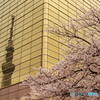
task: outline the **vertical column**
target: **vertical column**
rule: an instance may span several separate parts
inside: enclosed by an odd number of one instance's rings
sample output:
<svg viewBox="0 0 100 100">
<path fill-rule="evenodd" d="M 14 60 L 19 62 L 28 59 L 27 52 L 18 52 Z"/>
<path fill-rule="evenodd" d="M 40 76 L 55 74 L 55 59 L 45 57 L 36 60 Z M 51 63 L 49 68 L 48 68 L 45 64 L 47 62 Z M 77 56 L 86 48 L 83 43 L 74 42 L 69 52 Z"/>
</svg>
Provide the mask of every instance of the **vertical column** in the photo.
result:
<svg viewBox="0 0 100 100">
<path fill-rule="evenodd" d="M 45 31 L 48 26 L 48 0 L 44 0 L 44 4 L 43 9 L 44 9 L 43 14 L 44 12 L 43 16 L 44 14 L 43 19 L 43 49 L 42 56 L 43 54 L 42 59 L 42 65 L 43 67 L 47 67 L 47 49 L 48 45 L 47 47 L 48 37 L 48 33 Z"/>
</svg>

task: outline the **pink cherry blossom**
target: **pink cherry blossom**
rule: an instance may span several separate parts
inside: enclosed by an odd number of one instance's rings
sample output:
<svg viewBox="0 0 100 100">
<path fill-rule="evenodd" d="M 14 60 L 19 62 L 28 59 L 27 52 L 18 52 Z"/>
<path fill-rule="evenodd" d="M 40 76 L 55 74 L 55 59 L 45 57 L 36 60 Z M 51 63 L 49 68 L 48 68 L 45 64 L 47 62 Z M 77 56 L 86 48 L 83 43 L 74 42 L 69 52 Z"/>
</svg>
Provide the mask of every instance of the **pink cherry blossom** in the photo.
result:
<svg viewBox="0 0 100 100">
<path fill-rule="evenodd" d="M 26 100 L 51 100 L 50 97 L 53 100 L 100 100 L 100 34 L 100 10 L 98 9 L 92 8 L 88 11 L 86 11 L 86 9 L 84 14 L 79 14 L 76 19 L 71 18 L 69 26 L 68 27 L 70 28 L 67 28 L 66 24 L 58 25 L 58 28 L 53 27 L 49 27 L 48 29 L 48 33 L 49 32 L 52 34 L 60 35 L 65 38 L 66 44 L 69 48 L 66 52 L 68 54 L 64 55 L 64 59 L 55 64 L 56 65 L 51 66 L 51 69 L 48 69 L 41 67 L 37 69 L 40 73 L 39 72 L 37 76 L 27 76 L 25 80 L 21 83 L 24 85 L 28 85 L 30 88 L 30 92 L 29 90 L 25 97 Z M 70 92 L 97 92 L 99 95 L 97 96 L 76 96 L 72 97 L 70 96 Z M 76 38 L 76 43 L 73 43 L 73 39 L 75 41 Z M 80 36 L 80 31 L 80 29 L 82 33 Z M 72 31 L 69 30 L 71 29 Z"/>
</svg>

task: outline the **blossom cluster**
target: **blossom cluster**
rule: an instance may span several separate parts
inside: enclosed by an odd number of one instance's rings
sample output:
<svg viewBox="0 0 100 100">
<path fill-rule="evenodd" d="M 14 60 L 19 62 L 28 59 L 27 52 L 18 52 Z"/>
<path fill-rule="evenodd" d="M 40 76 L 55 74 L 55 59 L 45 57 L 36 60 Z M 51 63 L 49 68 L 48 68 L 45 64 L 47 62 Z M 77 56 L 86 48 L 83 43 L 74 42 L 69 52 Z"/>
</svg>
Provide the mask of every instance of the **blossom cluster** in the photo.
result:
<svg viewBox="0 0 100 100">
<path fill-rule="evenodd" d="M 47 69 L 42 67 L 36 69 L 39 71 L 39 72 L 37 76 L 27 76 L 25 80 L 21 83 L 24 85 L 28 85 L 30 88 L 30 89 L 29 93 L 25 96 L 26 100 L 50 100 L 50 98 L 54 99 L 55 100 L 83 100 L 81 99 L 88 100 L 100 100 L 100 96 L 95 97 L 81 96 L 72 97 L 70 96 L 70 92 L 98 92 L 99 95 L 100 91 L 100 38 L 96 36 L 98 35 L 96 34 L 99 33 L 99 29 L 100 23 L 99 24 L 100 14 L 100 10 L 96 9 L 91 9 L 84 14 L 79 16 L 75 19 L 72 19 L 70 23 L 71 26 L 69 27 L 73 29 L 73 33 L 70 32 L 63 24 L 61 28 L 63 29 L 63 31 L 59 30 L 59 28 L 50 27 L 48 30 L 49 32 L 58 34 L 63 36 L 66 38 L 75 38 L 80 40 L 81 41 L 76 44 L 69 41 L 67 44 L 72 48 L 67 55 L 65 55 L 63 60 L 60 61 L 53 66 L 51 66 L 51 69 Z M 90 27 L 92 28 L 87 30 L 94 34 L 95 35 L 88 35 L 91 37 L 87 40 L 84 38 L 77 35 L 76 32 L 78 32 L 79 29 L 84 28 L 82 29 Z M 85 45 L 81 45 L 84 41 Z M 94 29 L 95 31 L 96 33 L 94 33 Z"/>
</svg>

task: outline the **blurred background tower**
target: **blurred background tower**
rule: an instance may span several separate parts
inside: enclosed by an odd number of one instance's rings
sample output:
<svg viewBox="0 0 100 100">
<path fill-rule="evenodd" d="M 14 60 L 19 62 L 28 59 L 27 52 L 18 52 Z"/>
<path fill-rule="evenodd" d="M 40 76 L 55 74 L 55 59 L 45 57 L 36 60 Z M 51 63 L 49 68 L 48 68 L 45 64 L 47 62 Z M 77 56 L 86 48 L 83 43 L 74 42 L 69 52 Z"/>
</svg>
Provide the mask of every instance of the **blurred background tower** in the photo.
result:
<svg viewBox="0 0 100 100">
<path fill-rule="evenodd" d="M 13 74 L 15 67 L 15 66 L 13 63 L 12 65 L 13 55 L 14 50 L 12 37 L 13 35 L 13 30 L 14 20 L 14 16 L 12 16 L 12 23 L 10 24 L 12 24 L 10 32 L 10 37 L 8 41 L 8 46 L 6 48 L 7 53 L 6 54 L 6 62 L 2 64 L 3 80 L 2 78 L 2 87 L 5 87 L 11 85 L 11 75 Z"/>
</svg>

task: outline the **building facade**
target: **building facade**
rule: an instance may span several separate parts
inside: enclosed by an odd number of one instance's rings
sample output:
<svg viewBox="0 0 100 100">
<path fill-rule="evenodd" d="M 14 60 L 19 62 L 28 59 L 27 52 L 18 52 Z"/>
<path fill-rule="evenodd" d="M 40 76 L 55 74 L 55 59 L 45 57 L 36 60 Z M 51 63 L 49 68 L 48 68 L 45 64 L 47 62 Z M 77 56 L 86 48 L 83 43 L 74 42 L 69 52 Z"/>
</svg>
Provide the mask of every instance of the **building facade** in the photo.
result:
<svg viewBox="0 0 100 100">
<path fill-rule="evenodd" d="M 52 26 L 54 27 L 61 24 L 60 21 L 64 22 L 68 24 L 70 17 L 75 18 L 79 13 L 83 13 L 82 8 L 84 8 L 87 10 L 91 8 L 91 7 L 100 8 L 100 0 L 0 0 L 0 49 L 0 66 L 1 64 L 0 71 L 0 100 L 25 100 L 22 97 L 27 90 L 28 89 L 27 87 L 23 87 L 19 85 L 25 78 L 25 76 L 30 75 L 36 75 L 37 71 L 33 70 L 33 66 L 37 68 L 41 66 L 44 67 L 49 68 L 60 60 L 63 59 L 64 52 L 67 48 L 66 44 L 60 42 L 64 40 L 63 36 L 62 38 L 54 34 L 48 33 L 45 31 L 48 26 Z M 6 48 L 8 47 L 9 43 L 10 36 L 12 37 L 11 40 L 13 43 L 12 48 L 13 46 L 14 50 L 13 52 L 9 57 L 7 56 L 8 52 Z M 13 71 L 9 71 L 9 65 L 11 69 L 13 67 L 8 63 L 14 64 L 15 68 L 14 67 Z M 5 74 L 3 73 L 4 71 L 8 71 L 8 73 L 6 73 L 7 76 L 12 75 L 9 77 L 4 79 Z M 3 63 L 4 65 L 6 61 L 6 66 L 4 70 L 3 68 Z M 7 58 L 8 60 L 10 56 L 12 58 L 11 60 L 7 62 Z M 14 16 L 13 25 L 12 24 L 12 16 Z M 11 30 L 13 31 L 11 36 Z M 10 84 L 7 84 L 9 80 Z M 5 85 L 2 84 L 6 83 L 5 84 Z"/>
</svg>

